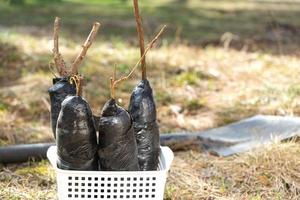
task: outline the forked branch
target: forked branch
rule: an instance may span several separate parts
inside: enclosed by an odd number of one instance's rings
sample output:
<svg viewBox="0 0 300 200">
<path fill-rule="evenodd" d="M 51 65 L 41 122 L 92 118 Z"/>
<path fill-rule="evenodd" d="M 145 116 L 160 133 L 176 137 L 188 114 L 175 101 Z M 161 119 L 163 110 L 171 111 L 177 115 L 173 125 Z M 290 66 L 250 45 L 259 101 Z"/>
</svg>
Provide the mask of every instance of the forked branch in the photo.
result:
<svg viewBox="0 0 300 200">
<path fill-rule="evenodd" d="M 100 26 L 100 24 L 99 22 L 95 22 L 91 31 L 84 44 L 83 44 L 81 52 L 79 54 L 74 61 L 71 67 L 71 75 L 75 75 L 78 74 L 78 70 L 79 66 L 82 62 L 87 52 L 87 51 L 92 44 L 96 36 Z"/>
<path fill-rule="evenodd" d="M 54 45 L 53 51 L 54 61 L 56 68 L 60 76 L 66 76 L 67 74 L 66 66 L 64 61 L 59 51 L 59 36 L 61 20 L 59 17 L 57 17 L 55 18 L 54 27 L 54 31 L 53 35 Z"/>
<path fill-rule="evenodd" d="M 164 25 L 159 32 L 149 44 L 148 44 L 146 49 L 145 50 L 145 51 L 141 57 L 135 65 L 131 70 L 129 74 L 126 76 L 121 77 L 120 79 L 116 80 L 116 66 L 114 67 L 114 71 L 113 75 L 110 79 L 111 99 L 115 99 L 115 89 L 117 85 L 123 81 L 127 80 L 133 73 L 137 67 L 138 67 L 141 62 L 145 57 L 148 52 L 154 45 L 158 39 L 165 29 L 166 27 L 166 25 Z"/>
</svg>

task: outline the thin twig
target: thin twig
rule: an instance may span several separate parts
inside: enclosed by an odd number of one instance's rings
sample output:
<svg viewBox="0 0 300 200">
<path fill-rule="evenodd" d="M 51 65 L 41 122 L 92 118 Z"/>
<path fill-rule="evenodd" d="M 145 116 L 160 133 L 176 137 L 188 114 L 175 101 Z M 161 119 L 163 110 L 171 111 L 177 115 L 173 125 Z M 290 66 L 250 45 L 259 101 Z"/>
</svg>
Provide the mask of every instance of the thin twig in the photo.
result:
<svg viewBox="0 0 300 200">
<path fill-rule="evenodd" d="M 135 70 L 139 65 L 148 52 L 154 45 L 158 39 L 165 29 L 166 27 L 166 25 L 164 25 L 159 32 L 154 38 L 147 46 L 144 53 L 135 65 L 127 76 L 124 76 L 117 80 L 116 80 L 115 76 L 116 66 L 115 67 L 113 77 L 110 78 L 111 92 L 111 98 L 115 98 L 115 92 L 116 85 L 123 81 L 127 80 L 133 73 Z"/>
<path fill-rule="evenodd" d="M 59 36 L 61 20 L 59 17 L 57 17 L 55 18 L 54 27 L 54 32 L 53 36 L 54 40 L 54 44 L 53 53 L 55 65 L 58 72 L 60 76 L 66 76 L 67 74 L 66 66 L 64 61 L 59 51 Z"/>
<path fill-rule="evenodd" d="M 81 76 L 79 76 L 78 88 L 77 92 L 77 96 L 82 96 L 82 92 L 83 82 L 83 77 Z"/>
<path fill-rule="evenodd" d="M 114 100 L 115 96 L 115 88 L 114 83 L 116 79 L 116 69 L 117 65 L 115 64 L 114 66 L 114 70 L 113 75 L 110 79 L 110 86 L 111 92 L 111 96 Z"/>
<path fill-rule="evenodd" d="M 115 91 L 113 77 L 110 77 L 110 84 L 111 98 L 114 99 L 115 99 Z"/>
<path fill-rule="evenodd" d="M 92 44 L 97 34 L 98 30 L 100 26 L 100 24 L 99 22 L 95 22 L 91 31 L 84 44 L 80 53 L 74 61 L 71 67 L 71 75 L 76 75 L 78 72 L 78 68 L 79 66 L 82 62 L 87 52 L 87 51 Z"/>
<path fill-rule="evenodd" d="M 143 55 L 145 51 L 144 38 L 144 33 L 142 25 L 142 21 L 139 10 L 138 1 L 139 0 L 133 0 L 134 7 L 134 11 L 136 22 L 136 26 L 139 40 L 140 52 L 141 56 Z M 141 62 L 142 74 L 142 79 L 146 79 L 147 75 L 146 74 L 146 57 L 144 57 Z"/>
<path fill-rule="evenodd" d="M 147 46 L 147 48 L 146 48 L 144 53 L 133 68 L 132 69 L 130 73 L 126 76 L 121 78 L 120 79 L 115 81 L 115 85 L 116 84 L 120 82 L 129 78 L 133 73 L 138 66 L 145 57 L 147 54 L 150 49 L 151 51 L 151 49 L 158 39 L 163 32 L 166 27 L 166 25 L 164 25 L 159 32 L 155 37 Z"/>
</svg>

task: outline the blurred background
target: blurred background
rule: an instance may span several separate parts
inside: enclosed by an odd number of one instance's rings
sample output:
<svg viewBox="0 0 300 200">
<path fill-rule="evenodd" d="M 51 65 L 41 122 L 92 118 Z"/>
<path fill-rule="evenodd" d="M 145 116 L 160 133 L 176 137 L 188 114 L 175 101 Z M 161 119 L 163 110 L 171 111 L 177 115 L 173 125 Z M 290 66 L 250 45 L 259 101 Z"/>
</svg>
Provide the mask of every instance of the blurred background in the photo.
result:
<svg viewBox="0 0 300 200">
<path fill-rule="evenodd" d="M 162 133 L 202 130 L 223 125 L 257 114 L 296 115 L 300 113 L 299 104 L 300 84 L 299 80 L 300 64 L 300 1 L 294 0 L 141 0 L 140 5 L 146 39 L 146 42 L 151 40 L 163 24 L 167 24 L 167 29 L 155 47 L 147 56 L 148 75 L 152 85 L 158 110 L 158 119 Z M 97 37 L 80 68 L 80 72 L 85 76 L 86 82 L 83 95 L 90 104 L 95 115 L 99 115 L 103 105 L 109 97 L 109 81 L 115 62 L 118 67 L 118 76 L 128 73 L 139 58 L 139 52 L 132 1 L 128 0 L 0 0 L 0 145 L 43 142 L 53 141 L 50 125 L 48 88 L 52 85 L 53 71 L 48 67 L 52 59 L 52 44 L 53 24 L 55 16 L 61 17 L 60 50 L 69 65 L 77 55 L 91 28 L 94 21 L 99 21 L 102 25 Z M 12 178 L 20 177 L 19 182 L 7 188 L 0 189 L 0 197 L 11 199 L 54 199 L 55 190 L 53 172 L 48 174 L 48 164 L 43 162 L 36 164 L 27 163 L 29 172 L 14 166 L 2 169 L 3 184 L 11 184 Z M 119 104 L 127 108 L 131 91 L 142 76 L 139 68 L 132 78 L 118 87 L 116 94 Z M 184 189 L 174 183 L 168 186 L 167 199 L 197 199 L 201 196 L 183 196 L 191 195 L 188 189 Z M 22 188 L 24 177 L 37 184 Z M 223 185 L 222 179 L 216 194 L 220 195 Z M 188 153 L 181 157 L 196 159 Z M 175 193 L 176 188 L 181 188 L 183 192 Z M 230 190 L 225 196 L 231 195 L 234 190 Z M 38 177 L 31 175 L 41 173 Z M 202 196 L 208 192 L 201 191 Z"/>
</svg>

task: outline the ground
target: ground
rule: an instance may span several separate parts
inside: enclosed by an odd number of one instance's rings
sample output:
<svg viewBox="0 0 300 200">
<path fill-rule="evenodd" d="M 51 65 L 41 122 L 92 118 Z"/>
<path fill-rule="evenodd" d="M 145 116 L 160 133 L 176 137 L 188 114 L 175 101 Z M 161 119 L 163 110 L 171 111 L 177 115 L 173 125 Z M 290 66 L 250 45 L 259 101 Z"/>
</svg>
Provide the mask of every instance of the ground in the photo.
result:
<svg viewBox="0 0 300 200">
<path fill-rule="evenodd" d="M 141 5 L 148 42 L 162 24 L 167 24 L 168 28 L 162 39 L 148 56 L 148 75 L 155 93 L 158 111 L 158 119 L 162 133 L 193 130 L 202 130 L 222 125 L 257 114 L 292 115 L 300 115 L 299 99 L 300 85 L 298 77 L 300 70 L 299 48 L 300 24 L 299 17 L 300 1 L 267 1 L 237 0 L 233 1 L 177 0 L 145 0 Z M 98 36 L 80 70 L 86 79 L 84 90 L 84 96 L 91 106 L 94 114 L 99 115 L 102 106 L 109 97 L 109 78 L 112 73 L 114 64 L 118 64 L 118 75 L 127 74 L 139 57 L 131 1 L 117 0 L 94 1 L 70 0 L 54 3 L 28 0 L 25 5 L 10 6 L 6 3 L 0 2 L 0 145 L 53 141 L 49 120 L 49 98 L 47 92 L 54 74 L 50 69 L 52 41 L 52 24 L 55 16 L 61 16 L 63 21 L 61 45 L 61 51 L 67 63 L 71 62 L 79 51 L 93 21 L 99 20 L 102 26 Z M 176 152 L 175 159 L 166 187 L 165 199 L 247 199 L 251 200 L 270 199 L 300 199 L 300 150 L 299 141 L 293 140 L 287 142 L 274 144 L 270 147 L 258 149 L 252 152 L 227 158 L 220 158 L 200 152 Z M 31 162 L 15 165 L 0 165 L 0 199 L 55 199 L 55 175 L 47 161 Z M 139 69 L 131 79 L 118 87 L 116 94 L 121 105 L 127 108 L 131 90 L 141 77 Z"/>
</svg>

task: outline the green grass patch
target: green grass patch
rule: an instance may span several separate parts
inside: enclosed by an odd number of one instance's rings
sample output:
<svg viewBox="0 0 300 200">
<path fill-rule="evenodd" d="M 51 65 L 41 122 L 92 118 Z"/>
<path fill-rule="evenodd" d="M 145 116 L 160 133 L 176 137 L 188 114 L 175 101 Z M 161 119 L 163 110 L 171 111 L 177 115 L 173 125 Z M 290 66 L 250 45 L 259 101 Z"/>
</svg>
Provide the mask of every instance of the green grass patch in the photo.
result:
<svg viewBox="0 0 300 200">
<path fill-rule="evenodd" d="M 20 168 L 15 171 L 16 174 L 25 176 L 36 175 L 44 176 L 48 176 L 50 175 L 49 170 L 48 162 L 45 160 L 40 162 L 32 164 L 26 167 Z"/>
<path fill-rule="evenodd" d="M 163 37 L 173 41 L 176 38 L 193 42 L 197 42 L 218 41 L 224 32 L 230 32 L 237 35 L 242 38 L 265 33 L 268 26 L 271 22 L 276 22 L 290 25 L 295 27 L 300 26 L 298 19 L 300 14 L 298 11 L 300 7 L 299 3 L 283 3 L 279 4 L 278 1 L 269 1 L 259 2 L 247 0 L 243 1 L 234 1 L 224 0 L 215 2 L 202 0 L 181 1 L 175 0 L 146 0 L 139 2 L 143 16 L 146 36 L 150 37 L 161 24 L 168 24 L 168 29 Z M 89 24 L 96 20 L 102 21 L 101 37 L 110 38 L 120 38 L 126 41 L 130 39 L 136 38 L 133 10 L 131 1 L 121 0 L 102 0 L 104 1 L 90 0 L 86 1 L 82 0 L 43 1 L 37 0 L 28 0 L 21 6 L 12 6 L 4 2 L 0 2 L 0 24 L 9 27 L 21 26 L 29 28 L 35 26 L 45 29 L 51 27 L 55 16 L 59 16 L 63 18 L 63 26 L 62 33 L 77 39 L 88 32 L 90 27 Z"/>
</svg>

